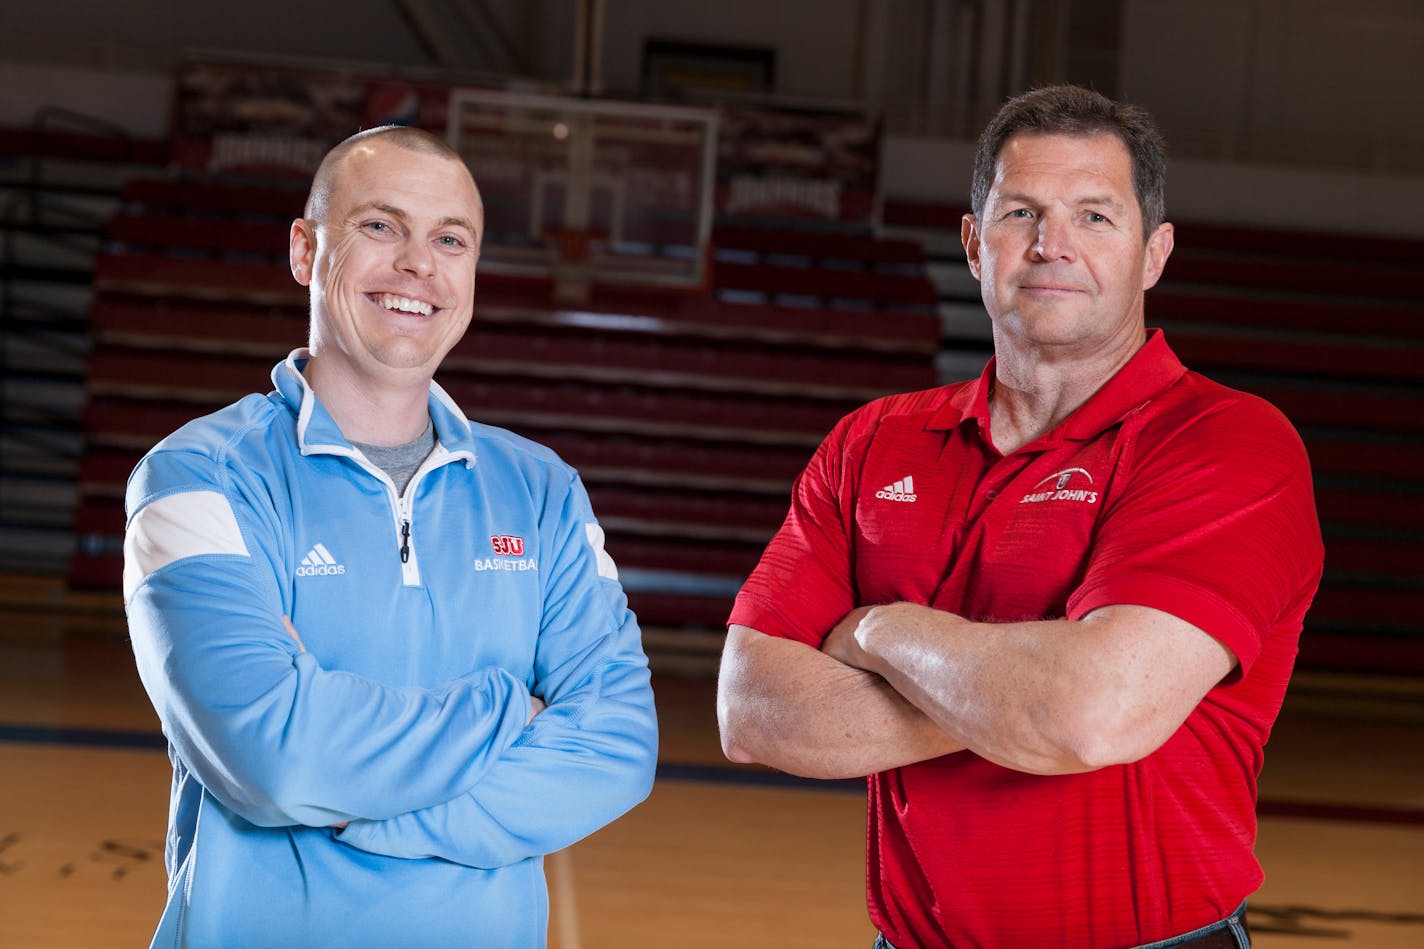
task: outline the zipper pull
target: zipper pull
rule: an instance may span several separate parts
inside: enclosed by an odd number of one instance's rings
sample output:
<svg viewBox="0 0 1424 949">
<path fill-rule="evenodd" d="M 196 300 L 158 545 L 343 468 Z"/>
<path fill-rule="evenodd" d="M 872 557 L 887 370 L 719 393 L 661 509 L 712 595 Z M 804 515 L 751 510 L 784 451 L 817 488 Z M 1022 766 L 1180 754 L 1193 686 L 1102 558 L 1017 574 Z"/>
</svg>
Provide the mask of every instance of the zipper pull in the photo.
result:
<svg viewBox="0 0 1424 949">
<path fill-rule="evenodd" d="M 400 560 L 404 564 L 408 562 L 410 553 L 410 545 L 409 541 L 410 533 L 410 524 L 409 520 L 402 520 L 401 535 Z"/>
</svg>

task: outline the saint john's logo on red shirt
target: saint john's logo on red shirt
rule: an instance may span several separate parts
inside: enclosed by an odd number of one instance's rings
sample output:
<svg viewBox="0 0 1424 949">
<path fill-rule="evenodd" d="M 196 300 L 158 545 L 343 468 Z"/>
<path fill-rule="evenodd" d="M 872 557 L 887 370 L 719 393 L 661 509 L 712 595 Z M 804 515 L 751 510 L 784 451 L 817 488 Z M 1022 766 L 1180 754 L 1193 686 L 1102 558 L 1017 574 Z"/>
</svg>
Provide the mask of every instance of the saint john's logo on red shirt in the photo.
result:
<svg viewBox="0 0 1424 949">
<path fill-rule="evenodd" d="M 1047 501 L 1069 501 L 1092 504 L 1096 504 L 1100 493 L 1092 488 L 1094 480 L 1090 473 L 1081 467 L 1075 467 L 1052 474 L 1038 482 L 1033 491 L 1023 496 L 1020 503 L 1039 503 Z M 1051 487 L 1044 487 L 1051 483 Z"/>
</svg>

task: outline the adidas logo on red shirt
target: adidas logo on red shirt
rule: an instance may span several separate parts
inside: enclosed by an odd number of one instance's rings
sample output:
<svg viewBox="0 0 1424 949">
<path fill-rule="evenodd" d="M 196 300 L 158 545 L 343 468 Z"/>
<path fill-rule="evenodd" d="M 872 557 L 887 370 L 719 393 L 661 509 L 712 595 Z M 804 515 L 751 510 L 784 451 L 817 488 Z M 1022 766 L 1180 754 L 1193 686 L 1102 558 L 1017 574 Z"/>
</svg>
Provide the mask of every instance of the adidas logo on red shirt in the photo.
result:
<svg viewBox="0 0 1424 949">
<path fill-rule="evenodd" d="M 914 502 L 918 499 L 914 487 L 912 476 L 907 476 L 902 480 L 898 480 L 877 491 L 875 497 L 879 499 L 900 502 Z"/>
</svg>

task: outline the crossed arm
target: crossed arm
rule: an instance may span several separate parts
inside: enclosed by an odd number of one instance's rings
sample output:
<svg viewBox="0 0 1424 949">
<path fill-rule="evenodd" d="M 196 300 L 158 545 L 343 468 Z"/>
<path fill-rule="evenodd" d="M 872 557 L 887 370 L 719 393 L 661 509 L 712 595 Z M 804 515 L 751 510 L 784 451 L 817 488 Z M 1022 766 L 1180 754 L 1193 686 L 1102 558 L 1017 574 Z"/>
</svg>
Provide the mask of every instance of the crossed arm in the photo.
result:
<svg viewBox="0 0 1424 949">
<path fill-rule="evenodd" d="M 961 750 L 962 746 L 879 675 L 855 667 L 797 641 L 770 636 L 748 627 L 733 625 L 729 630 L 718 679 L 717 712 L 724 753 L 733 761 L 763 763 L 797 775 L 826 779 L 857 777 Z M 868 610 L 860 609 L 846 617 L 836 629 L 847 636 Z"/>
<path fill-rule="evenodd" d="M 557 665 L 539 679 L 543 699 L 533 699 L 531 722 L 476 784 L 446 802 L 381 820 L 353 820 L 341 835 L 341 841 L 368 852 L 403 858 L 435 857 L 475 867 L 495 868 L 562 849 L 609 822 L 645 798 L 651 789 L 656 761 L 657 733 L 647 663 L 641 649 L 639 630 L 616 583 L 605 578 L 585 598 L 570 598 L 558 613 L 609 618 L 611 631 L 578 649 L 557 652 Z M 566 631 L 546 637 L 556 641 L 569 638 Z"/>
<path fill-rule="evenodd" d="M 1224 645 L 1196 627 L 1164 612 L 1143 606 L 1105 606 L 1080 619 L 980 624 L 923 605 L 900 603 L 854 610 L 831 631 L 820 650 L 735 625 L 729 632 L 719 680 L 718 711 L 725 753 L 734 761 L 755 761 L 807 776 L 828 778 L 867 774 L 966 749 L 1006 767 L 1032 773 L 1072 773 L 1137 760 L 1164 744 L 1211 688 L 1233 669 L 1236 659 Z"/>
<path fill-rule="evenodd" d="M 529 712 L 525 723 L 526 727 L 533 722 L 534 718 L 547 708 L 547 704 L 537 696 L 531 695 L 529 699 Z M 282 616 L 282 623 L 287 632 L 297 645 L 299 653 L 307 652 L 304 642 L 288 616 Z M 349 821 L 342 820 L 330 825 L 331 829 L 338 831 L 344 831 L 349 825 Z"/>
<path fill-rule="evenodd" d="M 438 858 L 479 868 L 500 867 L 560 850 L 614 819 L 645 798 L 651 789 L 656 761 L 657 731 L 648 667 L 641 646 L 641 634 L 611 565 L 588 527 L 595 523 L 582 485 L 575 479 L 564 499 L 549 564 L 550 594 L 544 606 L 534 671 L 538 696 L 530 696 L 526 726 L 470 788 L 439 803 L 384 818 L 351 819 L 341 831 L 341 842 L 366 852 L 404 859 Z"/>
<path fill-rule="evenodd" d="M 787 520 L 743 594 L 749 598 L 741 617 L 766 617 L 776 633 L 812 634 L 830 626 L 837 612 L 848 610 L 816 648 L 739 625 L 729 630 L 719 679 L 718 712 L 724 750 L 735 761 L 756 761 L 801 774 L 833 778 L 867 773 L 965 750 L 1011 769 L 1033 773 L 1072 773 L 1138 760 L 1164 744 L 1240 660 L 1251 663 L 1260 639 L 1319 583 L 1321 550 L 1308 463 L 1300 440 L 1274 409 L 1248 397 L 1213 398 L 1211 410 L 1139 435 L 1139 451 L 1112 507 L 1094 531 L 1092 557 L 1076 590 L 1042 609 L 1067 610 L 1074 601 L 1090 605 L 1072 619 L 982 623 L 911 602 L 857 608 L 855 495 L 858 474 L 846 467 L 862 453 L 847 446 L 870 429 L 865 415 L 850 415 L 823 442 L 794 488 Z M 1136 603 L 1181 604 L 1179 616 Z"/>
</svg>

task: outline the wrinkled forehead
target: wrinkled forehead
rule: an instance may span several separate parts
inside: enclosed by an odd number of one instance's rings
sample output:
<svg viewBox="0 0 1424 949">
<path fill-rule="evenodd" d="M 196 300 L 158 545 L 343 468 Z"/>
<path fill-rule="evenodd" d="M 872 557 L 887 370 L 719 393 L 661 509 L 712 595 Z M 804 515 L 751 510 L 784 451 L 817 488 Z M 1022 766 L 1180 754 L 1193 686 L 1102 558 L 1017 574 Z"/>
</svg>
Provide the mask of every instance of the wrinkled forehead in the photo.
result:
<svg viewBox="0 0 1424 949">
<path fill-rule="evenodd" d="M 1007 138 L 998 154 L 990 187 L 991 196 L 1033 181 L 1054 183 L 1071 182 L 1076 186 L 1112 192 L 1135 204 L 1133 172 L 1131 156 L 1125 144 L 1116 136 L 1109 134 L 1021 133 Z"/>
</svg>

